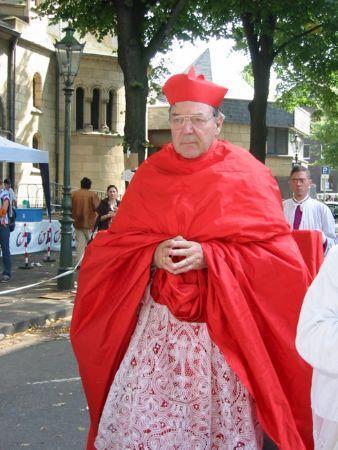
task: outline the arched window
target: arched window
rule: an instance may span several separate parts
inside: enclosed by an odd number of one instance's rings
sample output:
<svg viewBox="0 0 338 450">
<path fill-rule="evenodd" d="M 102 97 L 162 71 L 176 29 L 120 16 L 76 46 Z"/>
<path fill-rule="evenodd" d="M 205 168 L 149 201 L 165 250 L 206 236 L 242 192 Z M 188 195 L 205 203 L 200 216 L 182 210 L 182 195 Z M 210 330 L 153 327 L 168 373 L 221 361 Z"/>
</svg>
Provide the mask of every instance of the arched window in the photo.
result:
<svg viewBox="0 0 338 450">
<path fill-rule="evenodd" d="M 39 73 L 35 73 L 33 79 L 33 106 L 36 108 L 41 109 L 42 103 L 42 82 L 41 77 Z"/>
<path fill-rule="evenodd" d="M 80 87 L 79 86 L 76 90 L 76 130 L 82 130 L 84 126 L 84 89 Z"/>
<path fill-rule="evenodd" d="M 111 90 L 109 92 L 109 100 L 107 104 L 106 105 L 106 122 L 108 127 L 110 131 L 112 131 L 113 115 L 113 108 L 114 92 L 115 91 Z"/>
<path fill-rule="evenodd" d="M 93 127 L 93 130 L 98 130 L 99 128 L 99 116 L 100 96 L 100 90 L 96 87 L 93 91 L 93 95 L 91 105 L 91 123 Z"/>
</svg>

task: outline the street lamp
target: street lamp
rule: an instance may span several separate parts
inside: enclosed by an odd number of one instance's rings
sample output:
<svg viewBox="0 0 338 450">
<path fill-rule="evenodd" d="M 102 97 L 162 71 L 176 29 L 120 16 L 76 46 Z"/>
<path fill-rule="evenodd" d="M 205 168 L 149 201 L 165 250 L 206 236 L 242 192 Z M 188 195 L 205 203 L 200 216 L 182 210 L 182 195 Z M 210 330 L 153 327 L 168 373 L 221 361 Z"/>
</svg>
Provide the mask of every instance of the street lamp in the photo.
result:
<svg viewBox="0 0 338 450">
<path fill-rule="evenodd" d="M 65 97 L 65 119 L 64 142 L 64 169 L 62 210 L 63 210 L 61 222 L 61 242 L 59 266 L 59 274 L 71 270 L 73 266 L 72 251 L 72 225 L 71 208 L 70 165 L 71 118 L 71 99 L 74 90 L 72 86 L 79 69 L 81 55 L 85 44 L 80 44 L 74 37 L 75 29 L 69 26 L 64 29 L 66 35 L 61 41 L 54 43 L 59 69 L 59 74 L 63 76 L 65 85 L 64 89 Z M 58 279 L 58 288 L 62 290 L 70 290 L 73 286 L 73 276 L 71 274 Z"/>
<path fill-rule="evenodd" d="M 301 139 L 297 132 L 296 134 L 295 132 L 291 137 L 290 140 L 294 147 L 294 165 L 298 165 L 299 164 L 298 157 L 300 151 Z"/>
</svg>

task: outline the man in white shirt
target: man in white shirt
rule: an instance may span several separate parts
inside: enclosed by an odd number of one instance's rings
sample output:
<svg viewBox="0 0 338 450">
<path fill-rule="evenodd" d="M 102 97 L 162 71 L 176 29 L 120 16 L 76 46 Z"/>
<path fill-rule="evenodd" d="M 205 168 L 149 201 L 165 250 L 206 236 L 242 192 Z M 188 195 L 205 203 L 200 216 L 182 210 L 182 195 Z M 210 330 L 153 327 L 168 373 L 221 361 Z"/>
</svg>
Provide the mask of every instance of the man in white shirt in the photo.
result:
<svg viewBox="0 0 338 450">
<path fill-rule="evenodd" d="M 308 169 L 302 166 L 296 165 L 291 171 L 289 183 L 294 197 L 283 202 L 284 213 L 287 221 L 293 230 L 301 229 L 314 230 L 318 230 L 322 232 L 324 250 L 325 255 L 331 247 L 335 245 L 335 224 L 333 216 L 329 208 L 323 203 L 311 198 L 309 194 L 312 182 Z"/>
<path fill-rule="evenodd" d="M 307 362 L 314 367 L 312 383 L 311 399 L 313 414 L 315 450 L 338 450 L 338 279 L 337 275 L 338 259 L 338 246 L 331 249 L 318 274 L 306 294 L 300 316 L 297 332 L 296 346 L 298 351 Z"/>
</svg>

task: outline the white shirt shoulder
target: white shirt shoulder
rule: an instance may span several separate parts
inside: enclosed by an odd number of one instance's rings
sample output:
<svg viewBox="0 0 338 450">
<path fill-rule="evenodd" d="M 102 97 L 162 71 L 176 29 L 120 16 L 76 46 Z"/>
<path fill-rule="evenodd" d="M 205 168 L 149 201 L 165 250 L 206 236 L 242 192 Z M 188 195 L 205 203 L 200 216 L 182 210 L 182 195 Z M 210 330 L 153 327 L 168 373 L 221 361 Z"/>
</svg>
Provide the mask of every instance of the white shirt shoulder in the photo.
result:
<svg viewBox="0 0 338 450">
<path fill-rule="evenodd" d="M 305 360 L 314 367 L 312 387 L 312 406 L 315 413 L 320 416 L 328 419 L 338 421 L 338 302 L 338 246 L 334 246 L 329 252 L 317 276 L 309 288 L 305 297 L 301 312 L 297 330 L 296 346 L 298 351 Z"/>
</svg>

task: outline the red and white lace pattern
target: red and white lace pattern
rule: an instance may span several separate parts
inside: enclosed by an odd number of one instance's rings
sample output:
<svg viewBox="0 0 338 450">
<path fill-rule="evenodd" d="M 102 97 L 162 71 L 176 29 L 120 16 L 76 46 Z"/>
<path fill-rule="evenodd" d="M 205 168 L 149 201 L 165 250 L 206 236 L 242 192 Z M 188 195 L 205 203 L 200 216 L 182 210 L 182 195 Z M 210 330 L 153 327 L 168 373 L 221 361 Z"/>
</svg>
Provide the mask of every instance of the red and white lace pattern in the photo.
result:
<svg viewBox="0 0 338 450">
<path fill-rule="evenodd" d="M 182 322 L 176 319 L 165 306 L 156 303 L 147 295 L 147 299 L 142 306 L 137 326 L 126 354 L 112 384 L 103 412 L 95 444 L 96 450 L 200 450 L 204 449 L 241 450 L 257 450 L 262 448 L 262 431 L 256 417 L 255 406 L 251 397 L 224 359 L 219 350 L 211 341 L 205 324 Z"/>
</svg>

